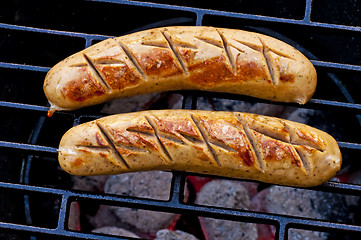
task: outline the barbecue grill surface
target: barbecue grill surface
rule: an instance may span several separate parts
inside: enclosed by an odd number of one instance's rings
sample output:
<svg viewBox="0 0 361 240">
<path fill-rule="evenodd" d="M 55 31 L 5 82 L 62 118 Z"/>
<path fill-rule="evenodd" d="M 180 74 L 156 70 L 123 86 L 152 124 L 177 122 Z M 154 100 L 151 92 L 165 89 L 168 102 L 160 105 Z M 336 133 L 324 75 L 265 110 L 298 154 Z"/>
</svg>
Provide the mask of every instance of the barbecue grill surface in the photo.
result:
<svg viewBox="0 0 361 240">
<path fill-rule="evenodd" d="M 260 212 L 193 205 L 183 202 L 186 173 L 174 172 L 169 201 L 163 201 L 72 190 L 70 177 L 59 169 L 57 161 L 57 146 L 63 133 L 72 126 L 104 116 L 100 113 L 101 105 L 70 112 L 58 112 L 50 119 L 46 117 L 48 105 L 42 90 L 43 79 L 50 67 L 70 55 L 104 39 L 154 27 L 173 25 L 195 25 L 214 26 L 255 31 L 276 37 L 294 46 L 310 58 L 318 73 L 318 85 L 314 97 L 305 106 L 269 102 L 242 96 L 189 91 L 178 92 L 183 98 L 182 108 L 191 109 L 199 108 L 199 99 L 209 98 L 251 103 L 263 102 L 272 105 L 279 105 L 324 111 L 323 118 L 311 121 L 311 125 L 323 129 L 335 137 L 340 146 L 345 163 L 342 174 L 361 167 L 358 160 L 361 148 L 360 140 L 361 110 L 360 100 L 361 78 L 360 52 L 361 46 L 361 21 L 359 15 L 360 1 L 340 1 L 332 4 L 324 0 L 301 0 L 291 1 L 281 0 L 235 1 L 226 3 L 203 1 L 158 1 L 95 0 L 78 2 L 50 1 L 13 1 L 0 8 L 0 80 L 2 84 L 0 91 L 0 169 L 0 239 L 121 239 L 125 238 L 91 234 L 85 225 L 82 231 L 70 231 L 67 226 L 70 204 L 75 201 L 83 204 L 84 208 L 101 204 L 153 210 L 272 225 L 276 226 L 276 239 L 287 239 L 290 228 L 330 232 L 332 236 L 353 239 L 361 234 L 360 219 L 360 209 L 354 209 L 355 222 L 328 221 Z M 361 196 L 361 185 L 331 181 L 312 190 Z M 160 102 L 152 108 L 165 108 Z"/>
</svg>

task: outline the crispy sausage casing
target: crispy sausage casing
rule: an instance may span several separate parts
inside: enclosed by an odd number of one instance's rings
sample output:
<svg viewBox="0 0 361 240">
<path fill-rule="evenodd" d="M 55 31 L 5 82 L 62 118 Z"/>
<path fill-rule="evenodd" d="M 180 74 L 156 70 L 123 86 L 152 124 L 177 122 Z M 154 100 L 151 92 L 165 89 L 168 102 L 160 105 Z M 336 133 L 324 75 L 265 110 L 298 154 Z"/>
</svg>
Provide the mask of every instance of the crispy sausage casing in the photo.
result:
<svg viewBox="0 0 361 240">
<path fill-rule="evenodd" d="M 250 179 L 277 184 L 295 186 L 313 186 L 321 184 L 333 177 L 341 166 L 341 155 L 337 143 L 331 136 L 324 132 L 306 125 L 276 118 L 237 112 L 216 112 L 193 110 L 159 110 L 115 115 L 103 118 L 76 126 L 69 130 L 62 138 L 59 148 L 59 161 L 62 168 L 72 174 L 81 175 L 115 174 L 127 172 L 155 170 L 169 170 L 186 171 L 246 179 Z"/>
<path fill-rule="evenodd" d="M 44 84 L 44 91 L 51 105 L 51 111 L 60 110 L 71 110 L 104 102 L 111 99 L 155 92 L 174 90 L 199 90 L 241 94 L 274 101 L 305 103 L 309 100 L 315 91 L 317 79 L 315 68 L 307 58 L 292 46 L 271 37 L 260 34 L 245 31 L 211 27 L 187 26 L 185 27 L 168 27 L 147 30 L 115 38 L 108 39 L 94 45 L 67 58 L 56 65 L 48 72 Z"/>
</svg>

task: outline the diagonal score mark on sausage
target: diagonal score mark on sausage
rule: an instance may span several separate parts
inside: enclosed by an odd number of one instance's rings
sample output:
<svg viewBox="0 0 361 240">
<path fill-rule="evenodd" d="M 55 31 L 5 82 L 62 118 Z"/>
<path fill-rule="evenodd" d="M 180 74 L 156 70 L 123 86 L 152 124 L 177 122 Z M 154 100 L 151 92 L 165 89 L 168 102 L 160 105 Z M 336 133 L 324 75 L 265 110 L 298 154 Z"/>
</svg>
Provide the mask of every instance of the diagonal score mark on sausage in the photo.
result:
<svg viewBox="0 0 361 240">
<path fill-rule="evenodd" d="M 175 47 L 172 41 L 172 38 L 170 34 L 164 30 L 161 30 L 161 33 L 164 37 L 168 43 L 169 45 L 169 47 L 172 51 L 175 57 L 175 58 L 180 65 L 184 73 L 187 75 L 189 74 L 187 69 L 186 65 L 183 60 L 179 53 Z"/>
<path fill-rule="evenodd" d="M 144 115 L 146 116 L 144 116 L 147 121 L 152 128 L 154 132 L 154 134 L 157 140 L 158 144 L 162 150 L 163 152 L 167 157 L 168 164 L 173 164 L 174 162 L 174 161 L 170 154 L 160 139 L 159 132 L 158 134 L 158 129 L 156 127 L 154 122 L 151 118 L 151 117 Z"/>
<path fill-rule="evenodd" d="M 106 130 L 104 126 L 97 122 L 96 123 L 96 124 L 101 133 L 104 137 L 108 143 L 115 157 L 121 165 L 122 165 L 129 169 L 130 168 L 127 162 L 126 161 L 117 149 L 115 144 L 113 140 L 112 139 L 111 134 Z"/>
<path fill-rule="evenodd" d="M 233 40 L 253 50 L 260 52 L 262 51 L 262 47 L 260 47 L 256 45 L 252 44 L 248 42 L 243 41 L 236 39 L 233 38 L 232 40 Z"/>
<path fill-rule="evenodd" d="M 236 72 L 236 70 L 235 61 L 231 54 L 229 45 L 225 37 L 220 31 L 221 30 L 217 29 L 216 30 L 220 37 L 222 41 L 223 45 L 223 49 L 224 49 L 228 60 L 232 68 L 234 75 Z"/>
<path fill-rule="evenodd" d="M 278 74 L 276 74 L 275 69 L 271 66 L 273 65 L 272 60 L 269 55 L 268 52 L 270 51 L 266 44 L 263 41 L 260 37 L 258 37 L 260 42 L 261 42 L 263 46 L 261 52 L 263 56 L 265 63 L 266 66 L 270 75 L 273 85 L 278 85 L 279 81 L 279 80 L 276 75 L 280 75 Z"/>
<path fill-rule="evenodd" d="M 302 163 L 307 173 L 307 175 L 310 175 L 310 162 L 305 158 L 303 156 L 299 151 L 298 149 L 293 146 L 294 149 L 297 154 L 301 160 Z"/>
<path fill-rule="evenodd" d="M 232 40 L 233 40 L 253 50 L 260 52 L 262 52 L 262 48 L 264 47 L 260 47 L 251 43 L 239 40 L 239 39 L 232 38 Z M 282 52 L 278 51 L 274 49 L 269 49 L 271 48 L 267 49 L 275 54 L 280 56 L 286 58 L 296 61 L 297 60 L 293 57 Z M 236 47 L 232 45 L 230 45 L 233 47 Z"/>
<path fill-rule="evenodd" d="M 190 116 L 194 124 L 197 128 L 201 135 L 203 140 L 207 147 L 213 157 L 214 162 L 220 167 L 221 165 L 217 155 L 216 154 L 214 150 L 210 144 L 208 140 L 208 137 L 206 131 L 201 125 L 194 115 L 192 114 L 190 114 Z"/>
<path fill-rule="evenodd" d="M 141 44 L 145 46 L 149 46 L 154 47 L 167 49 L 169 48 L 168 44 L 163 43 L 165 42 L 148 41 L 146 42 L 141 42 Z"/>
<path fill-rule="evenodd" d="M 158 133 L 159 136 L 168 140 L 171 141 L 181 144 L 185 144 L 187 141 L 191 141 L 190 140 L 186 138 L 181 134 L 180 134 L 177 132 L 179 135 L 180 136 L 174 136 L 167 134 L 159 132 Z M 125 129 L 130 132 L 141 134 L 149 136 L 153 136 L 155 135 L 148 131 L 144 131 L 137 129 L 135 129 L 130 127 L 130 128 Z"/>
<path fill-rule="evenodd" d="M 237 152 L 236 150 L 229 146 L 223 143 L 221 143 L 217 141 L 209 140 L 209 143 L 225 150 L 229 152 Z"/>
<path fill-rule="evenodd" d="M 296 59 L 291 56 L 288 55 L 282 52 L 278 51 L 274 49 L 268 48 L 268 50 L 275 54 L 280 56 L 286 58 L 290 59 L 294 61 L 298 61 Z"/>
<path fill-rule="evenodd" d="M 94 146 L 80 145 L 76 145 L 75 147 L 81 150 L 82 149 L 87 149 L 97 151 L 101 151 L 105 149 L 111 149 L 111 147 L 101 146 Z M 117 146 L 121 146 L 124 149 L 130 150 L 130 151 L 142 153 L 143 152 L 148 152 L 145 149 L 133 146 L 127 146 L 123 144 L 117 144 Z"/>
<path fill-rule="evenodd" d="M 84 53 L 83 54 L 83 55 L 88 64 L 89 68 L 94 72 L 97 77 L 99 83 L 104 86 L 107 90 L 108 91 L 112 90 L 111 89 L 111 88 L 107 82 L 105 80 L 101 74 L 95 66 L 91 58 Z"/>
<path fill-rule="evenodd" d="M 226 59 L 227 57 L 230 67 L 231 65 L 231 67 L 234 74 L 236 70 L 234 61 L 232 59 L 228 45 L 227 46 L 227 47 L 225 45 L 226 41 L 217 29 L 216 30 L 219 35 L 221 39 L 221 41 L 215 40 L 215 39 L 200 37 L 195 37 L 195 38 L 208 44 L 212 45 L 221 49 L 225 51 Z M 237 47 L 236 49 L 238 50 Z M 228 47 L 228 49 L 226 48 Z"/>
<path fill-rule="evenodd" d="M 146 75 L 142 69 L 142 68 L 138 62 L 134 55 L 128 47 L 124 44 L 118 40 L 114 39 L 114 40 L 119 46 L 123 51 L 138 72 L 138 76 L 139 74 L 146 82 L 147 80 L 147 79 Z"/>
<path fill-rule="evenodd" d="M 158 131 L 159 136 L 168 140 L 171 141 L 181 144 L 185 144 L 185 142 L 184 141 L 180 139 L 175 136 L 173 136 L 166 134 L 160 134 Z"/>
<path fill-rule="evenodd" d="M 99 151 L 106 149 L 108 149 L 111 147 L 105 146 L 99 146 L 83 145 L 75 145 L 75 148 L 82 149 L 100 150 Z"/>
<path fill-rule="evenodd" d="M 244 130 L 246 137 L 253 151 L 254 152 L 259 165 L 260 171 L 265 172 L 264 167 L 264 165 L 261 159 L 262 159 L 260 155 L 259 151 L 256 150 L 255 141 L 254 137 L 252 137 L 252 134 L 249 127 L 245 122 L 237 113 L 233 113 L 235 117 L 238 121 Z"/>
<path fill-rule="evenodd" d="M 307 144 L 305 143 L 301 144 L 297 144 L 294 139 L 293 140 L 290 133 L 290 141 L 286 141 L 270 136 L 264 132 L 250 128 L 237 113 L 234 113 L 235 116 L 241 123 L 242 124 L 246 134 L 250 141 L 254 149 L 255 150 L 256 150 L 256 146 L 254 145 L 253 141 L 258 141 L 253 139 L 252 134 L 250 131 L 251 130 L 255 132 L 276 140 L 277 141 L 288 144 L 292 148 L 292 152 L 295 156 L 295 158 L 299 158 L 300 159 L 305 170 L 308 175 L 310 174 L 310 168 L 311 164 L 299 151 L 296 146 L 305 146 L 318 151 L 323 152 L 323 150 L 319 148 L 315 148 L 315 146 L 311 144 Z M 284 125 L 287 132 L 290 132 L 291 130 L 290 128 L 285 122 L 281 121 L 283 125 Z M 261 159 L 258 153 L 258 151 L 255 151 L 256 155 L 259 160 Z"/>
<path fill-rule="evenodd" d="M 301 144 L 297 143 L 296 139 L 295 138 L 292 133 L 295 131 L 291 129 L 293 128 L 286 123 L 287 122 L 282 121 L 281 122 L 284 126 L 287 131 L 290 135 L 290 139 L 289 143 L 293 145 L 304 145 L 313 149 L 317 149 L 315 150 L 322 152 L 325 150 L 321 148 L 321 147 L 316 144 L 312 143 L 308 141 Z"/>
</svg>

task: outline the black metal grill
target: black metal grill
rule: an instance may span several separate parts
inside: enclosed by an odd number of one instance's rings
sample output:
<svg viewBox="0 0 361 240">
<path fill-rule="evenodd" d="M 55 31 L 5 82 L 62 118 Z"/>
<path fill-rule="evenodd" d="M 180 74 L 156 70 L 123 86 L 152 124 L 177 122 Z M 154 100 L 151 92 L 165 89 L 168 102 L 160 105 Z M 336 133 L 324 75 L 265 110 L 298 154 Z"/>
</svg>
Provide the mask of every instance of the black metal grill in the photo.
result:
<svg viewBox="0 0 361 240">
<path fill-rule="evenodd" d="M 19 182 L 12 180 L 0 182 L 0 193 L 4 191 L 19 193 L 24 195 L 25 205 L 29 203 L 29 195 L 39 194 L 58 199 L 59 203 L 57 221 L 52 227 L 33 226 L 31 216 L 38 214 L 30 211 L 29 206 L 25 206 L 24 223 L 15 223 L 4 221 L 0 222 L 0 230 L 9 233 L 24 235 L 28 239 L 34 239 L 39 236 L 46 235 L 50 238 L 93 239 L 127 239 L 120 237 L 111 237 L 82 232 L 71 231 L 67 227 L 70 203 L 74 201 L 91 201 L 95 203 L 176 213 L 187 214 L 239 221 L 267 224 L 276 226 L 276 239 L 287 239 L 289 228 L 319 231 L 361 234 L 361 226 L 348 224 L 267 213 L 193 205 L 183 202 L 183 195 L 186 173 L 173 172 L 173 176 L 169 201 L 164 201 L 75 191 L 64 188 L 62 184 L 54 184 L 50 187 L 34 183 L 29 178 L 29 170 L 35 162 L 50 162 L 56 164 L 57 148 L 49 146 L 46 142 L 39 141 L 39 136 L 45 131 L 56 131 L 53 121 L 58 122 L 70 127 L 84 121 L 101 117 L 94 108 L 70 112 L 57 112 L 51 120 L 46 117 L 47 109 L 45 98 L 35 104 L 13 100 L 0 101 L 0 108 L 5 122 L 10 120 L 7 116 L 14 113 L 20 117 L 36 116 L 32 126 L 32 131 L 28 140 L 0 140 L 0 156 L 4 153 L 15 153 L 21 155 L 22 163 L 21 173 Z M 132 8 L 139 8 L 166 12 L 170 11 L 179 13 L 179 17 L 171 20 L 171 24 L 189 24 L 189 17 L 194 18 L 191 24 L 200 25 L 218 25 L 224 27 L 232 27 L 231 21 L 240 23 L 239 29 L 243 27 L 263 31 L 267 31 L 260 27 L 273 30 L 269 34 L 274 35 L 277 30 L 283 28 L 287 29 L 294 28 L 315 32 L 326 32 L 332 34 L 360 37 L 361 27 L 356 25 L 344 25 L 333 23 L 324 23 L 313 21 L 311 15 L 314 6 L 323 1 L 307 0 L 300 5 L 304 7 L 303 17 L 299 19 L 242 13 L 242 9 L 235 11 L 206 9 L 202 7 L 188 7 L 146 2 L 119 0 L 92 0 L 103 7 L 110 8 L 114 6 Z M 303 52 L 309 57 L 321 76 L 321 85 L 326 86 L 333 84 L 337 87 L 339 97 L 325 99 L 316 95 L 304 107 L 293 104 L 284 104 L 290 106 L 324 110 L 346 115 L 354 118 L 354 131 L 360 131 L 361 104 L 358 104 L 359 96 L 355 95 L 361 88 L 349 90 L 349 82 L 340 81 L 336 76 L 344 74 L 354 76 L 355 80 L 361 82 L 361 71 L 360 58 L 353 60 L 324 60 L 319 56 L 320 60 L 313 55 Z M 83 41 L 83 47 L 87 47 L 96 42 L 112 36 L 69 31 L 49 30 L 44 26 L 40 27 L 26 26 L 4 23 L 0 23 L 0 31 L 10 31 L 15 34 L 20 33 L 39 34 L 53 38 L 62 37 Z M 17 64 L 7 60 L 0 60 L 0 70 L 10 71 L 14 73 L 39 73 L 43 75 L 48 71 L 47 67 L 22 64 L 21 57 Z M 335 182 L 329 182 L 312 190 L 361 196 L 361 186 L 357 185 Z M 205 96 L 210 93 L 185 91 L 179 93 L 183 95 L 183 109 L 195 109 L 198 96 Z M 357 152 L 351 156 L 360 155 L 361 143 L 357 142 L 358 136 L 353 141 L 337 139 L 343 154 L 348 151 Z M 144 20 L 145 25 L 129 29 L 124 25 L 124 31 L 121 24 L 114 25 L 121 33 L 125 33 L 170 23 L 159 21 L 155 23 Z M 212 94 L 216 97 L 252 102 L 261 101 L 247 97 L 221 94 Z M 39 78 L 34 86 L 41 87 L 43 78 Z M 301 45 L 291 42 L 297 49 L 304 50 Z M 355 6 L 361 8 L 361 3 L 355 2 Z M 55 135 L 55 142 L 60 140 L 59 136 Z M 324 91 L 318 87 L 317 92 Z M 353 157 L 352 162 L 359 161 Z M 263 101 L 272 104 L 283 104 Z M 63 57 L 55 57 L 60 61 Z M 1 48 L 7 48 L 4 44 Z M 54 133 L 46 133 L 50 136 Z"/>
</svg>

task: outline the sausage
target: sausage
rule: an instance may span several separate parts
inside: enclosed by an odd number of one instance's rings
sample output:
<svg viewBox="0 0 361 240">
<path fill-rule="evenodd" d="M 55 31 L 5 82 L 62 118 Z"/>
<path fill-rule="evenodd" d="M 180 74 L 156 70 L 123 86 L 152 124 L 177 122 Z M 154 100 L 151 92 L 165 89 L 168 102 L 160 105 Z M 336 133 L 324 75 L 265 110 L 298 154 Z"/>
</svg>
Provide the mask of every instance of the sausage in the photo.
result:
<svg viewBox="0 0 361 240">
<path fill-rule="evenodd" d="M 72 110 L 91 105 L 102 103 L 111 99 L 149 93 L 176 90 L 198 90 L 241 94 L 274 101 L 304 103 L 308 101 L 315 91 L 317 79 L 315 68 L 307 58 L 292 46 L 271 37 L 256 33 L 239 30 L 209 27 L 193 26 L 178 26 L 152 29 L 102 41 L 65 59 L 56 65 L 48 72 L 44 82 L 44 92 L 51 105 L 50 112 L 57 110 Z"/>
<path fill-rule="evenodd" d="M 64 134 L 59 145 L 59 162 L 62 168 L 70 174 L 81 175 L 115 174 L 138 171 L 159 170 L 168 170 L 185 171 L 245 179 L 251 179 L 270 183 L 293 186 L 313 186 L 321 184 L 333 177 L 340 168 L 342 160 L 339 148 L 336 141 L 331 136 L 324 132 L 306 125 L 276 118 L 247 113 L 192 110 L 153 110 L 148 111 L 114 115 L 105 117 L 86 123 L 74 127 Z"/>
</svg>

